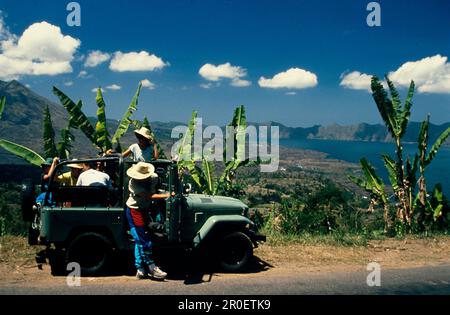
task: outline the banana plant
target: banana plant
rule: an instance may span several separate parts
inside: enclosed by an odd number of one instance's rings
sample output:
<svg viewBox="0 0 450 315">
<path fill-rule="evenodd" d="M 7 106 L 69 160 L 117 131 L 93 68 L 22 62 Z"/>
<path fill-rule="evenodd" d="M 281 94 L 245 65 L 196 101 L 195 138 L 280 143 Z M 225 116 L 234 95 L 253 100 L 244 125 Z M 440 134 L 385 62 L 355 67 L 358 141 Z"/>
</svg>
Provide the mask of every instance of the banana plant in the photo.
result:
<svg viewBox="0 0 450 315">
<path fill-rule="evenodd" d="M 120 146 L 120 139 L 128 130 L 129 126 L 132 122 L 131 117 L 133 113 L 137 110 L 138 100 L 141 91 L 142 85 L 141 83 L 140 83 L 136 92 L 131 102 L 122 118 L 116 131 L 113 136 L 112 141 L 112 145 L 119 146 Z"/>
<path fill-rule="evenodd" d="M 411 81 L 404 105 L 402 106 L 399 95 L 392 81 L 386 76 L 386 81 L 389 87 L 390 97 L 388 95 L 380 81 L 375 75 L 371 81 L 372 94 L 380 114 L 389 132 L 394 140 L 396 147 L 395 176 L 392 167 L 392 159 L 388 160 L 384 159 L 391 179 L 396 181 L 395 188 L 395 195 L 400 204 L 397 213 L 398 219 L 410 226 L 413 214 L 413 210 L 411 198 L 412 192 L 412 184 L 407 180 L 408 174 L 406 174 L 405 169 L 402 144 L 401 139 L 406 132 L 409 120 L 411 114 L 412 102 L 415 86 L 414 81 Z"/>
<path fill-rule="evenodd" d="M 2 116 L 6 102 L 6 96 L 2 96 L 2 98 L 0 100 L 0 121 L 2 118 Z"/>
<path fill-rule="evenodd" d="M 68 111 L 70 117 L 73 121 L 75 128 L 80 129 L 93 144 L 97 144 L 96 137 L 96 132 L 94 128 L 91 124 L 89 120 L 82 110 L 82 104 L 81 100 L 76 103 L 73 101 L 65 94 L 57 88 L 53 86 L 53 92 L 59 99 L 64 108 Z"/>
<path fill-rule="evenodd" d="M 44 147 L 44 157 L 48 158 L 52 158 L 56 156 L 59 156 L 57 150 L 55 143 L 55 132 L 52 123 L 51 116 L 48 105 L 47 105 L 45 109 L 44 110 L 43 133 Z"/>
<path fill-rule="evenodd" d="M 384 217 L 385 226 L 384 230 L 386 232 L 390 231 L 392 222 L 390 215 L 389 201 L 386 194 L 385 187 L 383 180 L 377 175 L 373 166 L 363 157 L 360 162 L 364 177 L 349 176 L 349 179 L 353 181 L 357 185 L 365 190 L 370 194 L 371 198 L 372 204 L 379 204 L 382 206 L 384 213 L 383 217 Z"/>
<path fill-rule="evenodd" d="M 107 123 L 105 109 L 106 105 L 102 93 L 102 89 L 98 87 L 97 91 L 96 102 L 98 107 L 97 112 L 97 120 L 95 132 L 96 144 L 100 148 L 102 152 L 106 152 L 107 150 L 112 149 L 112 144 L 110 140 L 110 136 L 107 127 Z"/>
<path fill-rule="evenodd" d="M 435 218 L 439 215 L 440 211 L 434 210 L 430 202 L 427 198 L 427 189 L 425 175 L 425 170 L 431 163 L 439 150 L 450 134 L 450 127 L 441 133 L 431 148 L 429 152 L 427 152 L 429 136 L 429 122 L 430 116 L 427 115 L 426 119 L 422 122 L 418 138 L 419 164 L 419 170 L 420 174 L 419 183 L 419 191 L 416 197 L 416 206 L 423 212 L 432 212 Z M 440 185 L 436 185 L 433 195 L 436 196 L 442 195 L 442 189 Z M 438 201 L 443 199 L 441 198 L 437 198 Z M 438 193 L 440 189 L 441 193 Z"/>
<path fill-rule="evenodd" d="M 0 139 L 0 147 L 1 147 L 11 153 L 25 160 L 31 164 L 40 167 L 43 162 L 44 164 L 45 160 L 41 155 L 40 155 L 36 152 L 26 147 L 21 145 L 4 139 Z"/>
<path fill-rule="evenodd" d="M 227 128 L 232 128 L 234 132 L 228 135 L 230 137 L 227 141 L 232 141 L 234 150 L 232 155 L 227 158 L 227 153 L 224 149 L 223 158 L 225 163 L 223 172 L 218 179 L 216 178 L 215 165 L 210 156 L 211 152 L 203 152 L 201 158 L 201 163 L 196 163 L 195 159 L 191 156 L 194 143 L 194 134 L 196 127 L 197 113 L 194 111 L 188 125 L 187 130 L 182 139 L 178 152 L 178 164 L 180 171 L 180 176 L 184 175 L 183 170 L 187 170 L 191 178 L 203 193 L 214 195 L 220 192 L 226 194 L 231 187 L 238 167 L 258 165 L 263 163 L 259 157 L 254 161 L 245 158 L 246 136 L 246 130 L 247 126 L 244 106 L 240 106 L 235 109 L 232 121 Z"/>
</svg>

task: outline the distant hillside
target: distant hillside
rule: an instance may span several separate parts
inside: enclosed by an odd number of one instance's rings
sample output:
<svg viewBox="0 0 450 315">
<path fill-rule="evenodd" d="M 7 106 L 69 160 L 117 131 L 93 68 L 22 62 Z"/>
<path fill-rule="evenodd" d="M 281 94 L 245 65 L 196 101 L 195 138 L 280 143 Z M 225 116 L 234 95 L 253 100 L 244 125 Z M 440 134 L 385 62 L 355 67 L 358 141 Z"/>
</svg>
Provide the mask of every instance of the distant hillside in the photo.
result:
<svg viewBox="0 0 450 315">
<path fill-rule="evenodd" d="M 17 81 L 8 82 L 0 81 L 0 96 L 7 96 L 7 102 L 0 126 L 0 137 L 27 146 L 42 154 L 42 119 L 45 106 L 49 106 L 56 134 L 56 141 L 58 141 L 60 130 L 66 126 L 68 116 L 66 110 L 59 104 L 53 102 L 35 93 Z M 372 125 L 363 123 L 357 125 L 341 126 L 336 124 L 327 126 L 316 125 L 308 128 L 296 127 L 289 127 L 277 122 L 270 121 L 262 123 L 248 123 L 257 126 L 280 126 L 280 139 L 314 139 L 356 141 L 390 141 L 391 139 L 385 127 L 379 124 Z M 174 127 L 183 124 L 178 122 L 151 122 L 153 129 L 168 155 L 170 154 L 170 147 L 177 140 L 171 139 L 171 132 Z M 96 150 L 86 137 L 79 130 L 73 131 L 75 138 L 73 153 L 74 157 L 96 156 Z M 411 122 L 404 139 L 407 142 L 415 142 L 421 123 Z M 0 164 L 25 163 L 0 148 Z M 430 124 L 430 138 L 432 142 L 450 123 L 440 125 Z M 136 141 L 131 128 L 120 143 L 125 147 Z M 108 120 L 108 129 L 112 135 L 118 126 L 118 120 Z M 91 118 L 92 123 L 95 124 L 96 118 Z M 450 145 L 450 140 L 447 140 L 446 145 Z M 136 117 L 141 119 L 144 117 Z"/>
<path fill-rule="evenodd" d="M 52 116 L 52 121 L 56 134 L 55 141 L 59 141 L 59 134 L 61 129 L 66 127 L 68 115 L 65 109 L 59 104 L 54 103 L 43 97 L 38 95 L 17 81 L 14 80 L 9 82 L 0 81 L 0 96 L 6 96 L 7 101 L 0 125 L 0 138 L 6 139 L 26 146 L 42 154 L 43 149 L 42 140 L 43 129 L 42 122 L 44 108 L 48 105 Z M 73 144 L 73 157 L 84 157 L 95 156 L 97 152 L 95 148 L 80 130 L 72 130 L 76 139 Z M 172 125 L 178 125 L 178 123 L 163 123 L 153 122 L 158 139 L 163 140 L 169 145 L 170 132 Z M 0 164 L 23 163 L 27 163 L 20 159 L 0 148 Z M 131 127 L 129 131 L 122 139 L 121 143 L 123 147 L 127 146 L 136 141 Z M 108 120 L 108 127 L 110 134 L 114 133 L 118 125 L 118 120 Z M 95 124 L 96 119 L 92 117 L 91 122 Z"/>
</svg>

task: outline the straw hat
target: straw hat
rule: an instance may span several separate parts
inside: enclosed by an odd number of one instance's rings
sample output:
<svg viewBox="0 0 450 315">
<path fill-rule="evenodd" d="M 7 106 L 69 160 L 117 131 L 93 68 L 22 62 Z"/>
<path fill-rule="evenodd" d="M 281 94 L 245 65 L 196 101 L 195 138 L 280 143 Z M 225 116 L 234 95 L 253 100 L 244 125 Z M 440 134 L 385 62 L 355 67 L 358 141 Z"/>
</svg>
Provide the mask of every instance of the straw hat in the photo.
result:
<svg viewBox="0 0 450 315">
<path fill-rule="evenodd" d="M 72 164 L 68 164 L 67 167 L 72 168 L 79 169 L 83 169 L 83 165 L 79 163 L 70 163 Z M 78 160 L 74 159 L 71 161 L 74 162 Z"/>
<path fill-rule="evenodd" d="M 131 178 L 138 180 L 142 180 L 157 176 L 156 172 L 155 174 L 155 169 L 153 165 L 149 163 L 142 162 L 138 162 L 138 163 L 134 165 L 127 170 L 127 175 Z"/>
<path fill-rule="evenodd" d="M 153 140 L 153 138 L 150 130 L 144 127 L 142 127 L 139 129 L 134 131 L 135 134 L 143 137 L 149 140 Z"/>
</svg>

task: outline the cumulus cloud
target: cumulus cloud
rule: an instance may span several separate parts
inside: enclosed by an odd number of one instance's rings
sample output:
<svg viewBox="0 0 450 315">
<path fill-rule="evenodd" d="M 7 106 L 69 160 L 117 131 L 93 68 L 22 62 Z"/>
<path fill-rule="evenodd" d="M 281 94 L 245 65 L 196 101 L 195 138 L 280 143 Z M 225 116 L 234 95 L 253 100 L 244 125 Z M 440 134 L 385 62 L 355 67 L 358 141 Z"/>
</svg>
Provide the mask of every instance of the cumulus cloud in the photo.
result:
<svg viewBox="0 0 450 315">
<path fill-rule="evenodd" d="M 413 61 L 407 62 L 402 65 L 395 71 L 389 73 L 389 77 L 393 82 L 403 86 L 409 86 L 411 80 L 414 80 L 415 83 L 419 92 L 440 93 L 450 93 L 450 64 L 447 57 L 438 55 L 421 59 L 417 61 Z"/>
<path fill-rule="evenodd" d="M 199 71 L 200 76 L 209 81 L 217 82 L 223 79 L 230 79 L 231 81 L 230 85 L 236 87 L 247 87 L 251 85 L 250 81 L 242 79 L 247 76 L 247 70 L 239 66 L 233 66 L 228 62 L 220 65 L 215 65 L 207 63 L 200 68 Z M 205 84 L 200 85 L 205 88 L 209 88 L 213 85 Z"/>
<path fill-rule="evenodd" d="M 91 51 L 88 55 L 84 64 L 85 67 L 95 67 L 109 60 L 111 56 L 110 55 L 110 54 L 102 52 L 98 50 L 94 50 L 96 51 Z"/>
<path fill-rule="evenodd" d="M 317 76 L 313 73 L 303 69 L 297 68 L 291 68 L 286 71 L 277 74 L 271 78 L 261 77 L 258 82 L 259 86 L 265 88 L 269 88 L 276 89 L 280 88 L 297 89 L 302 89 L 311 87 L 315 87 L 318 83 Z"/>
<path fill-rule="evenodd" d="M 79 78 L 86 78 L 90 77 L 88 74 L 88 72 L 84 70 L 81 70 L 78 75 Z"/>
<path fill-rule="evenodd" d="M 146 88 L 150 90 L 156 89 L 155 88 L 155 84 L 150 81 L 151 80 L 145 79 L 141 81 L 142 87 Z"/>
<path fill-rule="evenodd" d="M 372 75 L 367 74 L 359 72 L 360 71 L 352 71 L 354 72 L 347 73 L 343 73 L 340 78 L 341 78 L 340 86 L 344 87 L 345 88 L 359 90 L 365 90 L 370 91 L 371 89 L 371 81 Z"/>
<path fill-rule="evenodd" d="M 251 85 L 251 82 L 247 80 L 237 79 L 233 80 L 232 79 L 231 85 L 235 87 L 247 87 Z"/>
<path fill-rule="evenodd" d="M 204 89 L 209 89 L 214 86 L 213 85 L 212 83 L 203 83 L 199 85 L 201 86 L 200 87 Z"/>
<path fill-rule="evenodd" d="M 2 18 L 0 20 L 0 78 L 5 79 L 17 79 L 21 76 L 26 75 L 54 75 L 72 72 L 72 68 L 71 63 L 77 50 L 81 43 L 78 39 L 62 34 L 60 28 L 47 22 L 34 23 L 27 28 L 20 37 L 10 33 Z"/>
<path fill-rule="evenodd" d="M 418 92 L 423 93 L 450 93 L 450 64 L 446 56 L 437 55 L 429 57 L 426 57 L 417 61 L 409 61 L 400 66 L 397 70 L 389 72 L 388 76 L 391 81 L 398 86 L 409 87 L 411 81 L 414 80 Z M 340 85 L 346 88 L 355 89 L 370 90 L 370 80 L 372 75 L 361 73 L 357 71 L 354 71 L 347 74 L 341 75 L 341 81 Z M 383 81 L 383 85 L 387 88 L 387 84 Z"/>
<path fill-rule="evenodd" d="M 113 84 L 108 86 L 107 85 L 106 89 L 113 90 L 120 90 L 121 88 L 122 87 L 116 84 Z"/>
<path fill-rule="evenodd" d="M 66 81 L 68 82 L 64 82 L 64 85 L 68 87 L 73 86 L 74 82 L 73 84 L 73 81 Z"/>
<path fill-rule="evenodd" d="M 297 93 L 292 91 L 290 92 L 286 92 L 285 94 L 289 96 L 293 96 L 297 94 Z"/>
<path fill-rule="evenodd" d="M 123 53 L 119 51 L 115 52 L 110 64 L 109 67 L 112 71 L 118 72 L 135 71 L 152 71 L 166 67 L 169 63 L 166 63 L 159 57 L 153 54 L 150 55 L 147 51 Z"/>
</svg>

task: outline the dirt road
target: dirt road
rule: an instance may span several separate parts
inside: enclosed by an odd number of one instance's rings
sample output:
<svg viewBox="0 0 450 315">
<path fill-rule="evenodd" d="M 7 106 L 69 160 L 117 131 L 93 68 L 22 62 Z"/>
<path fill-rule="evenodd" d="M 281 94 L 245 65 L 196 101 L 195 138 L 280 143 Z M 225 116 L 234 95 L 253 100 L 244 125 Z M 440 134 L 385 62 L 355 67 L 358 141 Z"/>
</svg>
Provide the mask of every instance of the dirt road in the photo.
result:
<svg viewBox="0 0 450 315">
<path fill-rule="evenodd" d="M 343 246 L 295 244 L 280 246 L 272 246 L 264 245 L 255 251 L 257 258 L 254 268 L 245 274 L 237 274 L 177 272 L 170 274 L 169 279 L 162 283 L 149 280 L 136 280 L 132 275 L 91 278 L 81 278 L 81 287 L 68 287 L 65 277 L 51 277 L 49 265 L 43 265 L 40 270 L 33 261 L 35 249 L 28 247 L 23 239 L 11 238 L 0 238 L 0 294 L 251 294 L 255 295 L 266 294 L 450 294 L 450 237 L 441 237 L 434 239 L 418 239 L 371 241 L 368 246 L 347 247 Z M 381 269 L 380 278 L 381 286 L 368 286 L 366 281 L 369 273 L 366 266 L 371 262 L 377 262 Z"/>
</svg>

